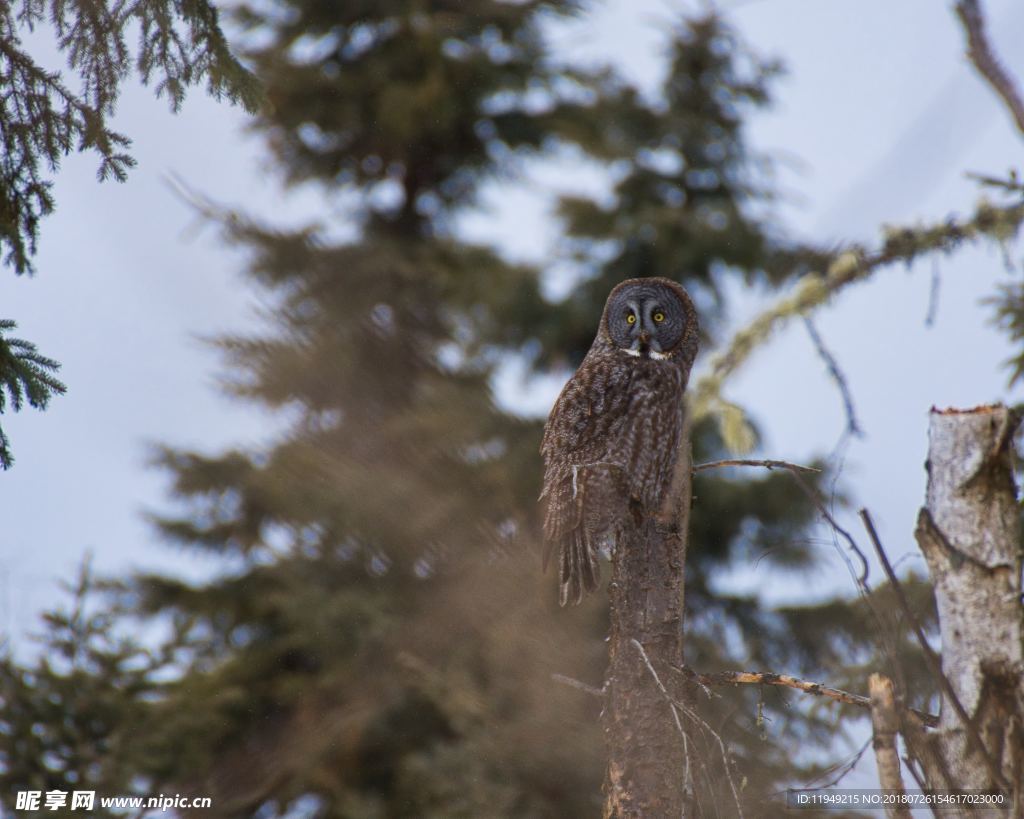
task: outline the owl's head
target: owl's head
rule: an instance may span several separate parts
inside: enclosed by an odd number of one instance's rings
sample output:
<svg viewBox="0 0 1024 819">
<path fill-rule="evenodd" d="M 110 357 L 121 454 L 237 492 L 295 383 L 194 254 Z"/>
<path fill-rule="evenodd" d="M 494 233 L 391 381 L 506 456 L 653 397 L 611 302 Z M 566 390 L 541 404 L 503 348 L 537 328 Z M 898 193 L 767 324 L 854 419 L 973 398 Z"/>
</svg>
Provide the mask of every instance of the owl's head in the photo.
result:
<svg viewBox="0 0 1024 819">
<path fill-rule="evenodd" d="M 688 366 L 697 352 L 699 330 L 696 312 L 690 297 L 678 283 L 667 279 L 654 277 L 624 280 L 612 290 L 607 300 L 602 320 L 602 331 L 613 346 L 634 357 L 667 360 L 680 356 Z"/>
</svg>

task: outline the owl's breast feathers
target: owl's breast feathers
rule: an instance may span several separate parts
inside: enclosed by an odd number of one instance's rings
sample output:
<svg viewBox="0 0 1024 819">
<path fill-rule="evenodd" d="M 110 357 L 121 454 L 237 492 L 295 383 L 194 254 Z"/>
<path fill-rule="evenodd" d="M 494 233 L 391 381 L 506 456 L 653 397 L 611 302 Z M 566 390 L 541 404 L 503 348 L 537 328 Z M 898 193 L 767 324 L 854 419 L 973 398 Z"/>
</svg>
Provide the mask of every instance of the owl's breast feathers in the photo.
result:
<svg viewBox="0 0 1024 819">
<path fill-rule="evenodd" d="M 596 589 L 601 575 L 596 554 L 614 542 L 616 532 L 629 512 L 630 501 L 638 501 L 649 515 L 659 508 L 675 467 L 683 424 L 683 395 L 689 370 L 672 361 L 627 357 L 619 349 L 596 342 L 557 400 L 545 427 L 540 451 L 545 463 L 544 485 L 541 498 L 544 503 L 545 567 L 555 546 L 560 548 L 560 603 L 579 602 L 584 592 Z"/>
</svg>

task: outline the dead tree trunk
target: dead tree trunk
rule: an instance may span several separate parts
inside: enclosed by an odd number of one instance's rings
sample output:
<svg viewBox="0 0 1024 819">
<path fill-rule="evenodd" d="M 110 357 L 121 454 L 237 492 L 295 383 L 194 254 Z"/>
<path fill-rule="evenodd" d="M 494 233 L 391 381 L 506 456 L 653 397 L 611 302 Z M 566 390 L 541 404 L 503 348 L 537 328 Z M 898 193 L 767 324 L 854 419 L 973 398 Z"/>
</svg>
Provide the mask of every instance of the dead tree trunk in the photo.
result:
<svg viewBox="0 0 1024 819">
<path fill-rule="evenodd" d="M 890 679 L 878 673 L 873 673 L 869 679 L 874 746 L 880 786 L 894 795 L 902 795 L 904 791 L 896 740 L 899 727 L 899 717 L 895 702 L 894 686 Z M 910 819 L 911 813 L 906 805 L 898 801 L 886 806 L 886 813 L 889 819 Z"/>
<path fill-rule="evenodd" d="M 1022 605 L 1020 508 L 1017 503 L 1011 460 L 1013 435 L 1019 421 L 1005 406 L 997 405 L 965 410 L 931 411 L 927 504 L 919 514 L 916 537 L 927 561 L 935 590 L 942 642 L 943 700 L 939 729 L 921 740 L 928 745 L 918 755 L 930 789 L 982 789 L 999 791 L 1014 802 L 1019 817 L 1024 789 L 1024 609 Z"/>
<path fill-rule="evenodd" d="M 685 742 L 679 709 L 674 707 L 665 686 L 671 669 L 683 664 L 683 574 L 686 552 L 686 527 L 691 494 L 689 444 L 680 457 L 679 477 L 662 513 L 656 517 L 637 514 L 616 545 L 609 588 L 611 624 L 603 722 L 607 749 L 604 816 L 609 819 L 683 816 L 687 786 Z"/>
</svg>

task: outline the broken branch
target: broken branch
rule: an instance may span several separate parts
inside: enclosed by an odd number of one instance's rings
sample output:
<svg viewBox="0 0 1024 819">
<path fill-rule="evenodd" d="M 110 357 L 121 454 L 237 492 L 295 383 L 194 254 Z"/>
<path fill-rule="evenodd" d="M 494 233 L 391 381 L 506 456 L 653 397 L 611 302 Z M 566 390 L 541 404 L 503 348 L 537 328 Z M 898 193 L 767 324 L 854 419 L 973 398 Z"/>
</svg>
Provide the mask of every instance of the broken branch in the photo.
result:
<svg viewBox="0 0 1024 819">
<path fill-rule="evenodd" d="M 869 689 L 871 697 L 871 715 L 873 728 L 874 748 L 879 777 L 879 782 L 883 789 L 903 796 L 904 790 L 896 741 L 900 722 L 896 707 L 893 683 L 889 678 L 874 672 L 869 679 Z M 886 809 L 890 819 L 910 819 L 911 814 L 909 808 L 898 799 Z"/>
<path fill-rule="evenodd" d="M 911 608 L 904 592 L 878 536 L 872 519 L 867 509 L 861 509 L 859 513 L 884 571 L 892 587 L 898 603 L 907 618 L 917 640 L 920 645 L 929 668 L 937 680 L 947 700 L 959 718 L 968 736 L 975 745 L 985 764 L 994 783 L 1006 793 L 1010 792 L 1009 786 L 982 740 L 975 722 L 971 719 L 947 676 L 943 671 L 938 657 L 928 642 L 918 619 Z"/>
<path fill-rule="evenodd" d="M 763 467 L 769 469 L 781 468 L 793 471 L 816 473 L 822 472 L 819 468 L 810 467 L 779 460 L 729 459 L 703 463 L 693 466 L 693 472 L 701 471 L 714 468 L 738 466 Z"/>
<path fill-rule="evenodd" d="M 712 686 L 746 684 L 769 685 L 787 687 L 816 696 L 826 697 L 839 702 L 865 708 L 871 708 L 871 700 L 867 697 L 817 683 L 799 679 L 792 676 L 767 672 L 729 671 L 710 673 L 699 673 L 686 666 L 672 669 L 706 687 Z M 927 727 L 936 727 L 939 722 L 938 716 L 914 709 L 910 709 Z"/>
</svg>

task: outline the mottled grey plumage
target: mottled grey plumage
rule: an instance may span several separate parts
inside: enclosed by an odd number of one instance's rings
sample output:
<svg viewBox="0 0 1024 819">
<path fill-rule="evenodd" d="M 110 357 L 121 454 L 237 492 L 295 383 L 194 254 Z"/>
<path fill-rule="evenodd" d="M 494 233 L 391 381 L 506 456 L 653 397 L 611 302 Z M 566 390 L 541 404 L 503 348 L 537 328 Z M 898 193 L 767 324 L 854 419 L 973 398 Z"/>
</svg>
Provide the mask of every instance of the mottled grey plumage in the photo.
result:
<svg viewBox="0 0 1024 819">
<path fill-rule="evenodd" d="M 672 482 L 681 443 L 684 415 L 683 395 L 699 342 L 698 320 L 691 300 L 681 286 L 663 277 L 625 280 L 613 289 L 607 300 L 596 337 L 585 358 L 556 401 L 545 427 L 540 451 L 546 465 L 541 499 L 544 503 L 545 567 L 554 548 L 560 551 L 560 603 L 579 603 L 585 591 L 596 590 L 600 577 L 598 552 L 612 550 L 617 532 L 633 505 L 645 514 L 656 514 Z"/>
</svg>

